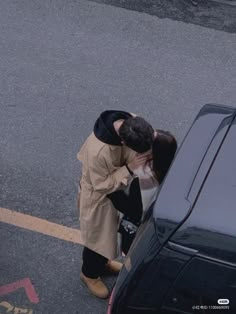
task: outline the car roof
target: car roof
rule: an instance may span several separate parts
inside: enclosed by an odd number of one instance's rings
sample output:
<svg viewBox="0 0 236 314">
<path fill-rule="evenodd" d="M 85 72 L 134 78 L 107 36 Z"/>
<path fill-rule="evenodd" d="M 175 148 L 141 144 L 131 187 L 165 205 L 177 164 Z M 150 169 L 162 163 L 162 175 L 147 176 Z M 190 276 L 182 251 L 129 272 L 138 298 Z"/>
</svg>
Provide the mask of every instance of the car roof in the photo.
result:
<svg viewBox="0 0 236 314">
<path fill-rule="evenodd" d="M 201 220 L 199 216 L 195 215 L 195 221 L 191 221 L 197 228 L 199 223 L 205 221 L 204 229 L 217 228 L 223 232 L 234 233 L 236 228 L 230 227 L 221 221 L 224 215 L 225 208 L 230 208 L 227 219 L 233 220 L 234 216 L 236 183 L 235 174 L 236 146 L 234 145 L 236 137 L 236 125 L 235 120 L 236 108 L 219 105 L 211 104 L 203 107 L 194 121 L 182 144 L 177 153 L 176 157 L 162 186 L 153 209 L 153 217 L 157 223 L 157 230 L 160 239 L 164 241 L 171 236 L 182 223 L 198 208 L 199 215 L 204 215 L 205 219 Z M 206 208 L 215 208 L 215 218 L 207 216 L 199 209 Z"/>
</svg>

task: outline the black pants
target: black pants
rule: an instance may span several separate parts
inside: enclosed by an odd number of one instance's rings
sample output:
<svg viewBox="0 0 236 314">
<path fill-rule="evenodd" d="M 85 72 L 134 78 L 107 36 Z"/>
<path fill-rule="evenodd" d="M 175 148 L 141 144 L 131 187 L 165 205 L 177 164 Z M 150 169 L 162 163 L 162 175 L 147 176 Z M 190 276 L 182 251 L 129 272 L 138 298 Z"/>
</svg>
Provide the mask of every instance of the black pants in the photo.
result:
<svg viewBox="0 0 236 314">
<path fill-rule="evenodd" d="M 87 277 L 95 279 L 96 278 L 100 276 L 101 276 L 105 269 L 105 266 L 108 261 L 108 259 L 101 255 L 93 251 L 86 247 L 84 247 L 83 254 L 83 258 L 82 273 Z"/>
</svg>

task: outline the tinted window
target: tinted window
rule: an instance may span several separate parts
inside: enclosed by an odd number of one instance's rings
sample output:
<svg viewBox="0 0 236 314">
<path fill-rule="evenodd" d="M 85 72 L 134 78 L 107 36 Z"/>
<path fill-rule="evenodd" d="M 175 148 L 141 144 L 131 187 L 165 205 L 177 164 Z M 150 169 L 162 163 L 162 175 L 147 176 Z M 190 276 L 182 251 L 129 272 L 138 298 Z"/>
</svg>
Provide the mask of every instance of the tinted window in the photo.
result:
<svg viewBox="0 0 236 314">
<path fill-rule="evenodd" d="M 173 237 L 172 241 L 198 250 L 202 253 L 211 257 L 227 261 L 227 262 L 236 263 L 236 202 L 236 147 L 235 143 L 236 135 L 236 125 L 233 124 L 214 163 L 210 172 L 205 182 L 202 190 L 195 206 L 190 216 Z"/>
<path fill-rule="evenodd" d="M 166 241 L 190 212 L 195 199 L 211 164 L 221 145 L 234 118 L 235 112 L 230 108 L 223 108 L 216 106 L 205 106 L 194 123 L 184 141 L 162 186 L 153 210 L 153 216 L 156 221 L 156 231 L 161 242 Z M 194 191 L 194 200 L 188 197 L 190 190 Z M 193 184 L 195 188 L 193 190 Z"/>
</svg>

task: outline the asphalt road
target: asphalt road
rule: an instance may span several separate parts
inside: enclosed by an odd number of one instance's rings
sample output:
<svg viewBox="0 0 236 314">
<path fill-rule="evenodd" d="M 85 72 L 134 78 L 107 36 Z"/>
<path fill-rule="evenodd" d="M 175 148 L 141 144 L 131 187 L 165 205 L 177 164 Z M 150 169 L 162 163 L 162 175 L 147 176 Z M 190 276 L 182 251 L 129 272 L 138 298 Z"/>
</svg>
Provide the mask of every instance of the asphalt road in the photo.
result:
<svg viewBox="0 0 236 314">
<path fill-rule="evenodd" d="M 236 34 L 222 31 L 170 19 L 163 19 L 143 13 L 83 0 L 7 1 L 0 0 L 0 193 L 0 207 L 6 208 L 52 221 L 56 223 L 75 228 L 79 227 L 77 216 L 76 201 L 77 182 L 81 167 L 76 159 L 76 154 L 84 140 L 92 129 L 94 121 L 101 111 L 108 109 L 121 109 L 137 113 L 146 118 L 154 127 L 168 129 L 176 135 L 180 143 L 198 111 L 205 103 L 217 103 L 236 106 Z M 105 313 L 106 302 L 91 298 L 84 290 L 78 279 L 81 262 L 81 246 L 70 244 L 25 230 L 1 223 L 1 263 L 0 274 L 3 278 L 0 285 L 16 280 L 26 264 L 31 277 L 35 278 L 36 286 L 40 291 L 42 306 L 34 309 L 34 313 L 52 314 Z M 48 263 L 51 251 L 56 258 Z M 37 260 L 43 259 L 42 266 L 38 267 Z M 60 285 L 55 283 L 61 272 Z M 59 272 L 54 272 L 56 263 Z M 29 276 L 27 271 L 22 277 Z M 46 275 L 52 273 L 55 277 Z M 51 289 L 49 294 L 45 289 Z"/>
</svg>

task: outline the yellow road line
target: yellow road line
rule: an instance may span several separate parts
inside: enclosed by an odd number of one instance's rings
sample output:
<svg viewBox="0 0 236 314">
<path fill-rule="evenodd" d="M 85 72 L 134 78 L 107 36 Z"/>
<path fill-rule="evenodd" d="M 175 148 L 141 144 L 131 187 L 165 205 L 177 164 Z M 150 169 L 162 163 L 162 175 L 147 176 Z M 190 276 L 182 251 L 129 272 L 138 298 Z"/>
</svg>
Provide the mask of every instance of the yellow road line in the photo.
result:
<svg viewBox="0 0 236 314">
<path fill-rule="evenodd" d="M 0 222 L 2 222 L 16 226 L 22 228 L 37 232 L 57 238 L 67 241 L 79 244 L 82 244 L 81 235 L 80 230 L 75 229 L 64 226 L 54 223 L 50 222 L 46 220 L 25 214 L 20 213 L 15 211 L 0 207 Z"/>
</svg>

